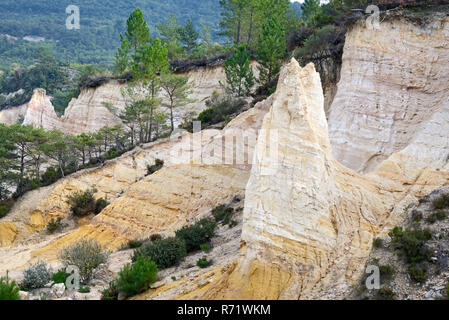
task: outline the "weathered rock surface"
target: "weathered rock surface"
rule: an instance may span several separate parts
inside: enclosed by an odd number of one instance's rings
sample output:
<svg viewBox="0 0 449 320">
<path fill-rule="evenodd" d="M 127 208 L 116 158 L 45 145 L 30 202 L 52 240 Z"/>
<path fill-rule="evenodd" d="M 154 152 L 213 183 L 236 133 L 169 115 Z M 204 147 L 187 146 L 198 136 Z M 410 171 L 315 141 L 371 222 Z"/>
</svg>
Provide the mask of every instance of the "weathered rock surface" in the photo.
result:
<svg viewBox="0 0 449 320">
<path fill-rule="evenodd" d="M 395 224 L 403 220 L 404 208 L 424 193 L 448 182 L 448 172 L 439 171 L 442 167 L 427 168 L 429 163 L 418 162 L 413 166 L 401 171 L 411 153 L 406 150 L 402 153 L 393 155 L 379 170 L 370 175 L 362 176 L 344 167 L 333 158 L 324 111 L 321 84 L 312 64 L 302 69 L 294 59 L 282 71 L 277 90 L 272 99 L 272 108 L 265 118 L 256 148 L 256 159 L 246 191 L 241 257 L 236 265 L 228 270 L 223 279 L 196 298 L 231 299 L 288 299 L 325 298 L 332 295 L 332 289 L 337 287 L 340 293 L 348 290 L 359 277 L 371 249 L 373 237 L 387 231 Z M 274 158 L 267 152 L 267 140 L 263 135 L 264 130 L 278 133 L 278 156 Z M 434 154 L 431 163 L 437 166 L 439 154 Z M 425 130 L 421 134 L 421 139 L 430 139 Z M 425 178 L 425 182 L 418 179 L 409 181 L 415 177 Z M 411 144 L 410 149 L 416 148 Z"/>
<path fill-rule="evenodd" d="M 362 21 L 357 24 L 347 33 L 340 80 L 337 93 L 330 109 L 329 122 L 329 133 L 334 155 L 345 166 L 362 173 L 373 171 L 379 164 L 394 153 L 402 150 L 419 137 L 424 127 L 440 140 L 447 136 L 434 129 L 439 128 L 434 123 L 448 107 L 449 79 L 447 68 L 449 61 L 449 18 L 435 18 L 435 22 L 425 26 L 414 25 L 401 19 L 396 18 L 383 21 L 380 30 L 369 30 Z M 432 151 L 438 153 L 440 149 L 436 144 Z M 426 160 L 423 153 L 418 159 Z M 425 143 L 434 143 L 432 138 Z"/>
<path fill-rule="evenodd" d="M 58 117 L 51 103 L 51 98 L 47 96 L 45 90 L 36 89 L 29 103 L 18 107 L 12 107 L 0 112 L 0 123 L 13 124 L 17 122 L 22 115 L 24 118 L 24 124 L 31 124 L 48 129 L 58 129 L 66 133 L 77 134 L 96 131 L 106 125 L 120 124 L 120 119 L 115 115 L 125 108 L 126 100 L 122 95 L 121 90 L 126 85 L 114 79 L 96 88 L 82 88 L 78 98 L 72 99 L 62 117 Z M 175 125 L 181 123 L 185 115 L 192 112 L 199 113 L 205 109 L 205 101 L 215 92 L 223 92 L 220 83 L 226 83 L 225 74 L 222 66 L 194 70 L 187 73 L 191 87 L 190 102 L 181 108 L 174 110 Z M 164 103 L 168 100 L 161 91 L 160 96 Z"/>
</svg>

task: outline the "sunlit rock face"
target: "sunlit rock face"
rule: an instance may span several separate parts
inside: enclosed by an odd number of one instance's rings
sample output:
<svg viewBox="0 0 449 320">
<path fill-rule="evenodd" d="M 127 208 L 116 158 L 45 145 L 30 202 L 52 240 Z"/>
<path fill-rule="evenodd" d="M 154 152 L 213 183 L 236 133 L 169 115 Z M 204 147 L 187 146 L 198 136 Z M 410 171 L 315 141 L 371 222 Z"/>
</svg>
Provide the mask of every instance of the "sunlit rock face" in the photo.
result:
<svg viewBox="0 0 449 320">
<path fill-rule="evenodd" d="M 449 18 L 435 18 L 432 23 L 424 25 L 416 25 L 401 18 L 389 19 L 380 23 L 380 30 L 373 30 L 366 27 L 363 21 L 353 26 L 346 36 L 341 74 L 341 78 L 338 85 L 338 91 L 330 108 L 329 121 L 329 133 L 334 155 L 344 165 L 360 173 L 370 172 L 394 153 L 402 150 L 418 138 L 423 127 L 433 131 L 432 135 L 441 136 L 434 121 L 448 108 L 449 76 L 447 69 L 449 62 Z M 426 142 L 434 144 L 433 139 Z M 432 152 L 439 152 L 438 147 Z"/>
<path fill-rule="evenodd" d="M 51 99 L 43 89 L 35 89 L 30 102 L 19 107 L 13 107 L 0 111 L 0 122 L 10 125 L 16 123 L 23 117 L 25 124 L 30 124 L 47 129 L 58 129 L 66 133 L 77 134 L 96 131 L 106 125 L 112 125 L 121 123 L 118 115 L 129 102 L 122 94 L 122 89 L 126 88 L 126 84 L 115 80 L 111 80 L 95 88 L 82 88 L 78 97 L 73 99 L 67 107 L 63 116 L 58 117 L 51 103 Z M 184 74 L 189 77 L 189 83 L 191 90 L 188 103 L 174 110 L 174 121 L 176 126 L 182 122 L 185 115 L 192 113 L 198 114 L 206 108 L 206 100 L 211 97 L 214 92 L 223 93 L 223 86 L 219 83 L 226 83 L 226 77 L 222 66 L 195 69 Z M 161 111 L 169 111 L 165 106 L 168 101 L 162 90 L 159 95 L 162 101 Z M 257 69 L 253 63 L 253 69 L 257 75 Z"/>
<path fill-rule="evenodd" d="M 419 197 L 449 182 L 449 168 L 440 158 L 441 154 L 449 152 L 449 146 L 433 136 L 432 130 L 424 126 L 417 139 L 408 145 L 402 152 L 394 154 L 370 175 L 361 175 L 341 165 L 333 156 L 324 110 L 322 92 L 319 77 L 312 64 L 302 68 L 293 59 L 282 71 L 276 93 L 271 97 L 272 105 L 269 113 L 265 116 L 255 153 L 256 158 L 246 190 L 241 254 L 238 262 L 228 268 L 224 276 L 206 293 L 201 294 L 197 298 L 287 299 L 343 298 L 361 275 L 375 236 L 386 233 L 395 225 L 403 221 L 405 208 Z M 449 124 L 443 120 L 433 121 L 434 125 L 440 124 L 438 131 L 447 138 Z M 266 135 L 267 131 L 277 137 L 275 158 L 270 152 L 274 145 Z M 430 153 L 435 144 L 444 148 L 438 152 Z M 424 147 L 423 141 L 430 141 Z"/>
</svg>

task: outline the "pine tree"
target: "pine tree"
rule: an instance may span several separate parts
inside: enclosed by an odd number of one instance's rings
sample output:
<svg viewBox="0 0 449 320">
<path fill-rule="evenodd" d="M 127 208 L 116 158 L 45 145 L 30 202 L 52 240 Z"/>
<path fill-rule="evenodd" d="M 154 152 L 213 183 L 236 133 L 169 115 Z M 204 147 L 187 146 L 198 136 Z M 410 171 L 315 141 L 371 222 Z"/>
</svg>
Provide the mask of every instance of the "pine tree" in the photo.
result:
<svg viewBox="0 0 449 320">
<path fill-rule="evenodd" d="M 124 73 L 128 68 L 130 64 L 129 49 L 128 44 L 125 38 L 121 35 L 120 34 L 121 40 L 121 45 L 118 49 L 114 59 L 114 65 L 113 70 L 115 74 L 120 75 Z"/>
<path fill-rule="evenodd" d="M 140 46 L 150 43 L 150 32 L 143 13 L 139 8 L 136 8 L 130 16 L 127 21 L 127 29 L 125 33 L 125 37 L 128 45 L 129 50 L 134 54 L 136 53 Z"/>
<path fill-rule="evenodd" d="M 199 34 L 196 30 L 192 21 L 189 19 L 184 27 L 180 29 L 180 40 L 183 45 L 185 51 L 190 54 L 196 48 L 198 44 Z"/>
<path fill-rule="evenodd" d="M 225 70 L 227 85 L 227 91 L 239 97 L 246 96 L 250 94 L 251 89 L 254 85 L 254 76 L 250 62 L 250 54 L 247 49 L 245 45 L 238 45 L 234 50 L 232 57 L 225 61 Z"/>
<path fill-rule="evenodd" d="M 313 27 L 315 24 L 316 16 L 319 12 L 320 8 L 320 0 L 305 0 L 303 4 L 301 5 L 302 13 L 302 17 L 305 22 L 307 26 Z"/>
<path fill-rule="evenodd" d="M 190 93 L 190 87 L 188 83 L 188 76 L 176 75 L 168 75 L 163 77 L 161 82 L 161 86 L 165 93 L 169 101 L 168 107 L 170 110 L 170 114 L 171 130 L 173 133 L 174 127 L 174 123 L 173 108 L 185 105 L 189 101 L 188 96 Z"/>
<path fill-rule="evenodd" d="M 281 59 L 284 57 L 286 50 L 286 46 L 285 31 L 279 20 L 276 16 L 273 16 L 264 23 L 262 27 L 262 31 L 258 39 L 258 44 L 256 52 L 257 60 L 260 64 L 259 68 L 260 74 L 259 82 L 264 85 L 266 85 L 272 82 L 278 74 L 282 65 Z"/>
<path fill-rule="evenodd" d="M 178 57 L 182 53 L 182 49 L 179 42 L 180 34 L 180 27 L 176 18 L 172 15 L 170 15 L 166 22 L 158 25 L 156 27 L 160 33 L 161 39 L 163 43 L 167 48 L 170 59 L 174 59 Z"/>
</svg>

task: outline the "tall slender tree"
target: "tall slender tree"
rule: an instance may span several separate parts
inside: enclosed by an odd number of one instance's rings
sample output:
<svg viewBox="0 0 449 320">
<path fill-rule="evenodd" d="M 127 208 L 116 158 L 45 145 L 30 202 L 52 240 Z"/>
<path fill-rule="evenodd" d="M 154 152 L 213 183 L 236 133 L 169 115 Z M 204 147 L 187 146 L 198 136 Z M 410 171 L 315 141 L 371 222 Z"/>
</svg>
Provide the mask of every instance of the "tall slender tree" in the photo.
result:
<svg viewBox="0 0 449 320">
<path fill-rule="evenodd" d="M 254 76 L 252 68 L 250 62 L 250 54 L 247 49 L 245 45 L 240 45 L 234 48 L 233 56 L 226 60 L 225 65 L 225 70 L 227 86 L 226 87 L 227 91 L 234 95 L 240 97 L 249 95 L 251 90 L 254 85 Z"/>
</svg>

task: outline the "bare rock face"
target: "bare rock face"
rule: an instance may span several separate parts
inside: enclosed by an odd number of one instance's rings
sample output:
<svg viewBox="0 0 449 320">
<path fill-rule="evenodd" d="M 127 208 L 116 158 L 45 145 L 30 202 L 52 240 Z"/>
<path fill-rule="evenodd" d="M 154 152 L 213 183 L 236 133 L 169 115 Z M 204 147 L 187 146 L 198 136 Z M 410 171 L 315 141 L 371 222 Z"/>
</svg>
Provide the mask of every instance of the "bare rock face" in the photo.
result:
<svg viewBox="0 0 449 320">
<path fill-rule="evenodd" d="M 255 160 L 246 191 L 241 251 L 241 257 L 210 290 L 197 298 L 228 299 L 302 299 L 343 297 L 360 276 L 372 246 L 372 241 L 376 235 L 384 234 L 403 219 L 404 208 L 421 196 L 437 187 L 448 183 L 449 174 L 437 159 L 438 155 L 424 163 L 414 151 L 420 147 L 414 142 L 401 153 L 396 154 L 382 164 L 373 174 L 362 176 L 346 168 L 336 161 L 332 155 L 323 103 L 323 96 L 319 77 L 312 64 L 302 68 L 293 60 L 282 70 L 276 93 L 272 97 L 272 107 L 265 117 L 256 147 Z M 417 141 L 427 141 L 431 137 L 425 128 Z M 266 138 L 267 132 L 277 137 L 276 144 Z M 439 130 L 447 131 L 447 121 Z M 440 153 L 449 152 L 448 146 Z M 411 160 L 418 156 L 412 167 Z M 437 146 L 442 142 L 435 138 Z"/>
<path fill-rule="evenodd" d="M 418 137 L 423 126 L 432 131 L 434 136 L 440 136 L 434 123 L 448 106 L 449 80 L 447 69 L 449 62 L 449 18 L 435 19 L 434 23 L 424 26 L 418 26 L 395 17 L 382 22 L 380 30 L 371 30 L 366 28 L 363 22 L 357 24 L 347 33 L 340 81 L 338 85 L 338 91 L 330 109 L 329 122 L 329 133 L 335 157 L 344 165 L 358 172 L 364 173 L 373 171 L 379 164 L 394 153 L 402 150 Z M 434 143 L 431 139 L 426 143 Z"/>
<path fill-rule="evenodd" d="M 127 102 L 121 91 L 127 84 L 112 80 L 96 88 L 83 88 L 78 97 L 70 102 L 62 117 L 58 117 L 51 103 L 51 99 L 43 89 L 36 89 L 29 103 L 18 107 L 13 107 L 0 111 L 0 122 L 10 125 L 15 123 L 23 116 L 25 125 L 30 124 L 47 129 L 58 129 L 65 133 L 78 134 L 85 132 L 94 132 L 106 125 L 112 125 L 122 123 L 117 115 L 125 108 Z M 224 67 L 210 67 L 187 72 L 191 89 L 190 101 L 181 108 L 174 108 L 174 121 L 176 126 L 182 122 L 185 115 L 191 113 L 199 113 L 206 108 L 205 102 L 214 92 L 221 93 L 223 89 L 220 83 L 226 83 Z M 168 101 L 166 96 L 161 91 L 160 96 L 164 105 Z"/>
</svg>

